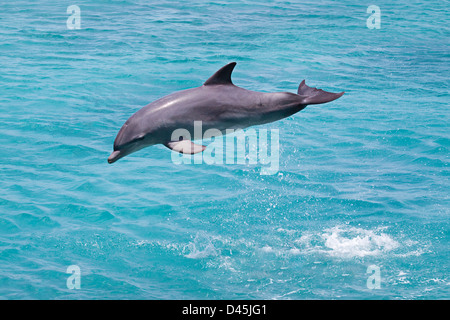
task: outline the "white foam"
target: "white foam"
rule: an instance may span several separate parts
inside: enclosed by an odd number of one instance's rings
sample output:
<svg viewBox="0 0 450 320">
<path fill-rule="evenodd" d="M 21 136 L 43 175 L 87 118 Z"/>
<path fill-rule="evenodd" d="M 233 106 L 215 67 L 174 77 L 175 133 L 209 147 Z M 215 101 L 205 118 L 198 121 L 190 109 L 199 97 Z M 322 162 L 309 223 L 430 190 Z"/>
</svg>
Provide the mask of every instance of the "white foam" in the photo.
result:
<svg viewBox="0 0 450 320">
<path fill-rule="evenodd" d="M 272 252 L 274 251 L 272 247 L 265 245 L 267 246 L 265 246 L 260 249 L 264 252 Z"/>
<path fill-rule="evenodd" d="M 289 235 L 292 235 L 296 233 L 297 231 L 298 230 L 287 229 L 281 228 L 281 227 L 276 230 L 277 231 L 281 233 L 285 233 Z"/>
<path fill-rule="evenodd" d="M 305 234 L 295 241 L 304 246 L 306 251 L 313 252 L 322 252 L 334 257 L 351 258 L 356 257 L 375 256 L 395 249 L 399 247 L 399 243 L 386 233 L 382 232 L 382 228 L 370 230 L 355 227 L 340 226 L 324 229 L 322 233 L 318 234 Z"/>
</svg>

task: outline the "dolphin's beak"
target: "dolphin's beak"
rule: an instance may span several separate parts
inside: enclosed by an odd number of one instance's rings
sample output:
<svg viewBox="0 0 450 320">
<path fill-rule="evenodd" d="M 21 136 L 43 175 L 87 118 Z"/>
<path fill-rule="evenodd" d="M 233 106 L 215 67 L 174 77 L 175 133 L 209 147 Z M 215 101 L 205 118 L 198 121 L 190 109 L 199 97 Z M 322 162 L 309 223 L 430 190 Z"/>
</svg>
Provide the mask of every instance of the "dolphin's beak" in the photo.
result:
<svg viewBox="0 0 450 320">
<path fill-rule="evenodd" d="M 120 151 L 113 151 L 109 157 L 108 158 L 108 163 L 111 164 L 115 162 L 123 156 L 121 155 Z"/>
</svg>

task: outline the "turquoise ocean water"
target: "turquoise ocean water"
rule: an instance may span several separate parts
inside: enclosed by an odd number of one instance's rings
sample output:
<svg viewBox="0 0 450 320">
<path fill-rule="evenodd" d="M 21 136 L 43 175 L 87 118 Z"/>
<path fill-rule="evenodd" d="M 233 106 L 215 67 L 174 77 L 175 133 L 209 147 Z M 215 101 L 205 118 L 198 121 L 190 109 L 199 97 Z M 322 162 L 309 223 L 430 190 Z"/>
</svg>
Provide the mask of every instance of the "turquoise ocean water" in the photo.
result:
<svg viewBox="0 0 450 320">
<path fill-rule="evenodd" d="M 449 1 L 317 1 L 191 1 L 187 2 L 130 0 L 110 1 L 1 1 L 0 10 L 0 187 L 0 299 L 448 299 L 450 291 L 449 268 L 449 159 L 450 137 L 449 122 Z M 295 91 L 300 81 L 332 92 L 347 91 L 343 97 L 329 104 L 311 106 L 289 118 L 256 128 L 280 130 L 279 173 L 260 176 L 261 165 L 214 164 L 178 165 L 171 161 L 171 151 L 160 145 L 141 150 L 109 166 L 107 162 L 117 132 L 129 116 L 148 103 L 174 91 L 199 86 L 218 69 L 230 61 L 238 62 L 232 78 L 235 84 L 255 91 Z M 81 30 L 69 30 L 66 24 L 70 4 L 80 6 Z M 380 29 L 369 29 L 366 24 L 368 5 L 377 5 L 381 11 Z M 81 288 L 68 289 L 68 266 L 79 266 Z M 379 289 L 367 285 L 379 282 Z M 375 273 L 366 272 L 371 265 Z"/>
</svg>

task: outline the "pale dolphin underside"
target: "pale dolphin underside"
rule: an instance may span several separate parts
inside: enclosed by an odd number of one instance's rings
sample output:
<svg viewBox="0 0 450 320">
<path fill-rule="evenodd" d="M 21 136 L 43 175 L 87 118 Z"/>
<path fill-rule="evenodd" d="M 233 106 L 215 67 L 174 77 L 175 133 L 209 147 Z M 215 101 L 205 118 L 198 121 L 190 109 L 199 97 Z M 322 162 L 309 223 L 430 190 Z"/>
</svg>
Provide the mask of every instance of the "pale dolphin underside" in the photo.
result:
<svg viewBox="0 0 450 320">
<path fill-rule="evenodd" d="M 192 142 L 183 138 L 172 139 L 172 133 L 178 129 L 186 129 L 194 137 L 194 122 L 201 121 L 203 131 L 214 128 L 220 130 L 224 135 L 226 129 L 243 129 L 250 126 L 264 124 L 285 118 L 302 110 L 308 105 L 326 103 L 341 97 L 345 92 L 333 93 L 314 88 L 308 87 L 303 79 L 298 88 L 297 94 L 288 92 L 266 93 L 247 90 L 234 85 L 231 80 L 231 75 L 236 63 L 232 62 L 221 68 L 205 82 L 202 86 L 173 93 L 157 100 L 140 109 L 127 120 L 118 133 L 113 146 L 114 150 L 108 158 L 108 162 L 112 163 L 129 154 L 151 145 L 162 144 L 171 149 L 178 152 L 191 154 L 202 152 L 206 147 Z"/>
</svg>

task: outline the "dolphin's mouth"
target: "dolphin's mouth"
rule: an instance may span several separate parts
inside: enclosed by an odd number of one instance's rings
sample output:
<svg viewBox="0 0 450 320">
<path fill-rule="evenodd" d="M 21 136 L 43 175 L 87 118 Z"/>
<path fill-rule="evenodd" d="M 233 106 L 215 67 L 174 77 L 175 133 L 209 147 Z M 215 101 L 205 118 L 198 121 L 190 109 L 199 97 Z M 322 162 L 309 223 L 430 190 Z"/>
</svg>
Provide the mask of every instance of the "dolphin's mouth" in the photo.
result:
<svg viewBox="0 0 450 320">
<path fill-rule="evenodd" d="M 113 151 L 109 157 L 108 156 L 108 160 L 107 160 L 109 164 L 111 164 L 115 162 L 122 157 L 121 152 L 117 150 L 118 151 Z"/>
</svg>

